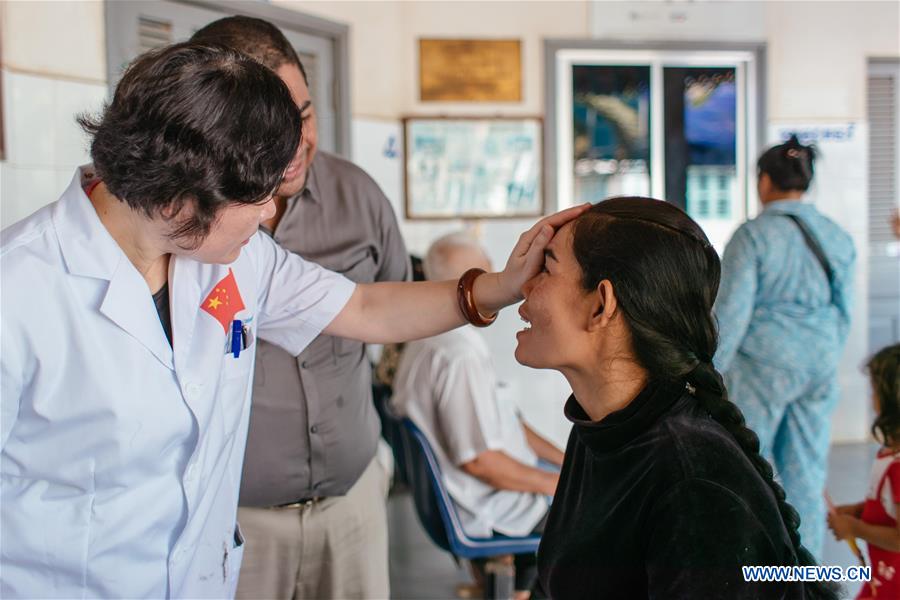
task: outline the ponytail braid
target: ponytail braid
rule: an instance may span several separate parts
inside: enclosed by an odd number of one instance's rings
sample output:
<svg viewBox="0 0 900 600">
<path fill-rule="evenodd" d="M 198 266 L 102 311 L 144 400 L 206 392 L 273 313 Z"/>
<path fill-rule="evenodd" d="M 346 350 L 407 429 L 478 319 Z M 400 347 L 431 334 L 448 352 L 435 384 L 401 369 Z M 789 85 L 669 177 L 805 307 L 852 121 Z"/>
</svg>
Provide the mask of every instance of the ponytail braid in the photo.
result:
<svg viewBox="0 0 900 600">
<path fill-rule="evenodd" d="M 779 511 L 792 543 L 800 566 L 812 566 L 816 564 L 815 558 L 802 544 L 798 530 L 801 520 L 798 512 L 786 499 L 786 493 L 780 484 L 775 480 L 772 465 L 759 453 L 760 445 L 758 436 L 746 426 L 745 418 L 739 408 L 729 400 L 723 377 L 715 368 L 711 362 L 702 361 L 687 375 L 689 390 L 711 417 L 728 431 L 772 491 L 776 499 Z M 807 598 L 827 600 L 839 598 L 838 588 L 835 584 L 823 582 L 806 582 L 805 587 Z"/>
</svg>

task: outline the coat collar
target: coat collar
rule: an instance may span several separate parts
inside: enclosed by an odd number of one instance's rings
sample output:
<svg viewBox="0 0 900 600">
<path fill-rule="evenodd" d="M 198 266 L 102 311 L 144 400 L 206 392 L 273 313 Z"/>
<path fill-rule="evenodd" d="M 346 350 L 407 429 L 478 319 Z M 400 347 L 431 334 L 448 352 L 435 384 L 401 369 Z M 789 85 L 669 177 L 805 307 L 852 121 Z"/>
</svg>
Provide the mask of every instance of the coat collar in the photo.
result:
<svg viewBox="0 0 900 600">
<path fill-rule="evenodd" d="M 77 169 L 69 185 L 54 208 L 52 216 L 63 258 L 70 273 L 76 275 L 111 280 L 123 260 L 127 262 L 127 257 L 103 225 L 82 187 L 95 176 L 90 164 Z"/>
<path fill-rule="evenodd" d="M 104 226 L 83 189 L 84 185 L 94 177 L 93 169 L 89 166 L 79 168 L 54 209 L 52 217 L 63 258 L 70 274 L 109 281 L 99 311 L 140 342 L 165 366 L 173 369 L 173 353 L 160 322 L 157 310 L 146 282 Z"/>
</svg>

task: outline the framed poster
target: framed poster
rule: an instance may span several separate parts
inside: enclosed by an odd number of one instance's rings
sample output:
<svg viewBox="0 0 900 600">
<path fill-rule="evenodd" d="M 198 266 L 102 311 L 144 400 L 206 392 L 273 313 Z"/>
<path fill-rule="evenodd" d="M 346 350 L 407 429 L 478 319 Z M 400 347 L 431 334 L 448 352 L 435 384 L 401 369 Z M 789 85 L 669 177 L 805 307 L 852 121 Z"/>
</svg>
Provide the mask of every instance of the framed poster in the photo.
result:
<svg viewBox="0 0 900 600">
<path fill-rule="evenodd" d="M 543 215 L 543 173 L 542 120 L 537 117 L 484 118 L 472 117 L 411 117 L 403 119 L 406 154 L 404 162 L 405 216 L 410 219 L 491 218 L 529 217 Z"/>
</svg>

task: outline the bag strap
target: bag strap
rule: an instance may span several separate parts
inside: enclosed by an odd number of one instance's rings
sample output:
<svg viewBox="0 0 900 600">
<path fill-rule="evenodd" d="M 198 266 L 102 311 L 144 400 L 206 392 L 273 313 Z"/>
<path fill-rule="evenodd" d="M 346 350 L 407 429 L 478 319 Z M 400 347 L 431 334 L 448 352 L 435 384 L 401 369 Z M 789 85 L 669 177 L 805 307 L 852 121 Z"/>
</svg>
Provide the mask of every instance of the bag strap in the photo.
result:
<svg viewBox="0 0 900 600">
<path fill-rule="evenodd" d="M 795 215 L 789 214 L 782 215 L 792 220 L 801 232 L 808 247 L 817 259 L 826 275 L 831 293 L 832 303 L 837 304 L 834 281 L 834 273 L 825 253 L 820 244 L 808 227 L 800 218 Z"/>
</svg>

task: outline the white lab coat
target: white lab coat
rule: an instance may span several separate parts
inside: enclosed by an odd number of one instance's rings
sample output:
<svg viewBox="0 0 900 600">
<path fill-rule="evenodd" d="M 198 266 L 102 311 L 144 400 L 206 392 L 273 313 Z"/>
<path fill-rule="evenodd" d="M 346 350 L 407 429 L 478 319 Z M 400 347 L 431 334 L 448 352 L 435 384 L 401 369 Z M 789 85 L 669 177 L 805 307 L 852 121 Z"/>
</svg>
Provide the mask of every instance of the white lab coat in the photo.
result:
<svg viewBox="0 0 900 600">
<path fill-rule="evenodd" d="M 211 265 L 173 256 L 168 274 L 174 350 L 168 343 L 146 283 L 103 226 L 82 189 L 83 167 L 59 200 L 2 232 L 0 263 L 0 388 L 2 439 L 0 470 L 0 587 L 1 597 L 233 597 L 243 548 L 235 522 L 242 462 L 247 432 L 255 343 L 236 358 L 226 352 L 226 335 L 222 325 L 199 307 L 210 291 L 232 269 L 246 309 L 236 316 L 249 324 L 253 333 L 297 354 L 340 312 L 355 288 L 350 281 L 283 250 L 267 236 L 256 234 L 231 266 Z"/>
</svg>

